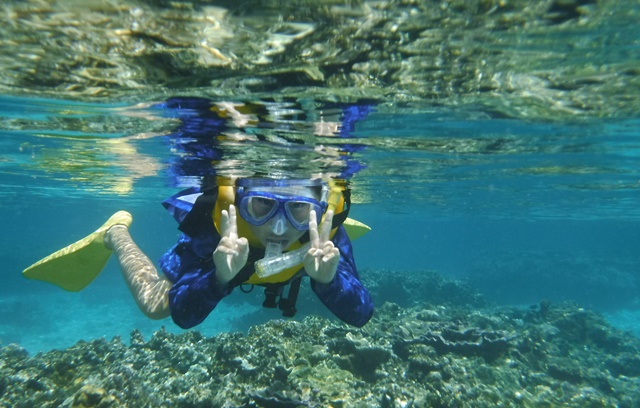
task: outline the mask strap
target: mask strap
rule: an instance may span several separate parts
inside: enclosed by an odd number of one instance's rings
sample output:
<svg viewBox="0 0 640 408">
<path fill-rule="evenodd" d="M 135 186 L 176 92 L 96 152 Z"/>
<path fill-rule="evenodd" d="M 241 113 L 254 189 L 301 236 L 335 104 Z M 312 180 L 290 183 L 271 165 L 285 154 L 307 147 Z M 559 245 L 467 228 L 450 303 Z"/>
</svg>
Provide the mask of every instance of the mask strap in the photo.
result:
<svg viewBox="0 0 640 408">
<path fill-rule="evenodd" d="M 334 215 L 332 222 L 332 229 L 333 229 L 343 224 L 348 217 L 351 205 L 350 194 L 350 190 L 346 189 L 342 192 L 344 198 L 344 202 L 343 209 L 340 213 Z"/>
</svg>

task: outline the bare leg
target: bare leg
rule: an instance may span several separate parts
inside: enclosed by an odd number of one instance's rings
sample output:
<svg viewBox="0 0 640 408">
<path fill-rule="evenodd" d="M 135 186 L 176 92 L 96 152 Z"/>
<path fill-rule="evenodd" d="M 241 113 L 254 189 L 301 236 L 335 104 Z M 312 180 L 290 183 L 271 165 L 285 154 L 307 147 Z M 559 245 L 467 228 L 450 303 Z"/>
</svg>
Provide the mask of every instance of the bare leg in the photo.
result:
<svg viewBox="0 0 640 408">
<path fill-rule="evenodd" d="M 154 265 L 135 243 L 131 237 L 126 226 L 122 225 L 115 225 L 106 232 L 104 241 L 106 247 L 113 250 L 116 255 L 126 282 L 140 310 L 151 319 L 160 319 L 168 317 L 170 313 L 168 299 L 168 293 L 172 283 L 164 277 L 159 275 Z"/>
</svg>

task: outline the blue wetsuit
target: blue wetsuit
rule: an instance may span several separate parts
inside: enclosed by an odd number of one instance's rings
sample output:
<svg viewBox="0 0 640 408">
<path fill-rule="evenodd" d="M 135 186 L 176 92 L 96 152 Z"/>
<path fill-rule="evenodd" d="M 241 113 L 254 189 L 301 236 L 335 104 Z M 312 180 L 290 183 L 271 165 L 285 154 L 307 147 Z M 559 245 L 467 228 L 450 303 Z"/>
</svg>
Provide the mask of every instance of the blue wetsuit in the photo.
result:
<svg viewBox="0 0 640 408">
<path fill-rule="evenodd" d="M 217 195 L 217 190 L 208 193 L 206 199 L 197 201 L 195 205 L 180 197 L 200 197 L 200 189 L 192 188 L 167 199 L 163 204 L 174 216 L 179 223 L 183 233 L 178 243 L 163 255 L 160 260 L 160 267 L 173 285 L 169 293 L 170 310 L 173 321 L 182 328 L 189 328 L 201 323 L 224 297 L 230 294 L 233 289 L 247 280 L 253 273 L 253 262 L 264 255 L 264 251 L 256 248 L 251 248 L 248 263 L 230 283 L 227 289 L 220 289 L 216 282 L 215 273 L 215 265 L 211 256 L 221 238 L 212 221 L 211 214 Z M 325 306 L 344 322 L 359 327 L 363 326 L 371 317 L 374 309 L 370 294 L 360 281 L 353 256 L 351 243 L 344 228 L 340 226 L 331 240 L 340 252 L 340 259 L 334 280 L 328 285 L 320 285 L 311 279 L 311 288 Z"/>
</svg>

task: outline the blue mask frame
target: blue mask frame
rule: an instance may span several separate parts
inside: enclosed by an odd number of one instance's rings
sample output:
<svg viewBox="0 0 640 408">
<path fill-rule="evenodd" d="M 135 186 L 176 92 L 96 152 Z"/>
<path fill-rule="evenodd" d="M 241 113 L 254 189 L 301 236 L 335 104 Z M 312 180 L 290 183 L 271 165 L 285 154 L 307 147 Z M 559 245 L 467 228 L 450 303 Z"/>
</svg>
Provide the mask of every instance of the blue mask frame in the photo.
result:
<svg viewBox="0 0 640 408">
<path fill-rule="evenodd" d="M 315 210 L 318 224 L 328 205 L 326 202 L 321 202 L 309 197 L 300 196 L 284 195 L 267 192 L 255 191 L 237 192 L 237 202 L 240 215 L 245 221 L 252 225 L 257 226 L 263 225 L 273 218 L 278 214 L 283 214 L 295 229 L 301 231 L 305 231 L 309 229 L 309 214 L 310 210 Z M 253 199 L 265 199 L 259 202 L 263 205 L 258 214 L 251 208 Z"/>
</svg>

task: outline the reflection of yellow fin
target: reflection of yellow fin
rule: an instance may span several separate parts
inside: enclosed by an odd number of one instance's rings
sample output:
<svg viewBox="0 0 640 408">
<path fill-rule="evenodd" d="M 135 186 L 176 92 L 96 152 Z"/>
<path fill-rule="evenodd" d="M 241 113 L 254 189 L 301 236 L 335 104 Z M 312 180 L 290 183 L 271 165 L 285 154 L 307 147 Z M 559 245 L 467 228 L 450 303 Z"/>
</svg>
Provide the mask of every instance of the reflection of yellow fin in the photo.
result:
<svg viewBox="0 0 640 408">
<path fill-rule="evenodd" d="M 345 228 L 350 240 L 354 240 L 368 233 L 371 229 L 370 227 L 356 220 L 348 218 L 342 224 Z"/>
<path fill-rule="evenodd" d="M 23 271 L 23 275 L 28 278 L 50 282 L 68 291 L 80 291 L 95 279 L 105 266 L 112 252 L 104 246 L 104 234 L 111 226 L 119 224 L 129 226 L 132 220 L 131 215 L 125 211 L 119 211 L 112 216 L 96 231 L 82 239 L 44 258 Z"/>
</svg>

